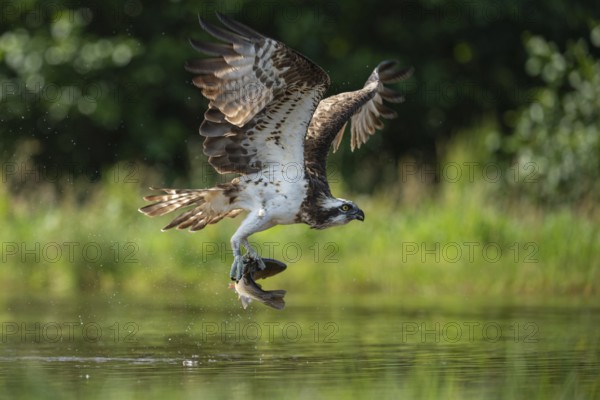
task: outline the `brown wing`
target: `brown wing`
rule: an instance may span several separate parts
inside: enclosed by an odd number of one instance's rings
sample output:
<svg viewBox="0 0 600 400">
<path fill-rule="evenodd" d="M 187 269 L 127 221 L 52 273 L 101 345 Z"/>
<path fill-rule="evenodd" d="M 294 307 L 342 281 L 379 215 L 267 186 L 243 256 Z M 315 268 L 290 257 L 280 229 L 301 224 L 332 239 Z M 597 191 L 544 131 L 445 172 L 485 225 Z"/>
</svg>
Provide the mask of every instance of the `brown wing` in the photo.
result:
<svg viewBox="0 0 600 400">
<path fill-rule="evenodd" d="M 383 128 L 383 119 L 391 119 L 397 117 L 396 113 L 385 105 L 383 100 L 393 103 L 399 103 L 403 101 L 403 97 L 398 93 L 383 85 L 398 82 L 409 77 L 414 72 L 412 68 L 399 68 L 397 61 L 384 61 L 377 66 L 368 79 L 362 89 L 352 92 L 343 93 L 326 98 L 320 102 L 314 114 L 309 126 L 305 146 L 305 157 L 312 170 L 325 174 L 326 158 L 331 145 L 335 152 L 338 148 L 349 120 L 351 121 L 351 150 L 358 148 L 363 144 L 379 129 Z"/>
<path fill-rule="evenodd" d="M 208 33 L 226 43 L 210 43 L 191 40 L 192 46 L 201 52 L 217 57 L 187 62 L 186 69 L 199 75 L 193 79 L 194 84 L 201 89 L 203 94 L 210 101 L 199 133 L 205 137 L 204 152 L 209 158 L 210 164 L 220 173 L 237 173 L 246 174 L 258 171 L 267 164 L 295 162 L 303 166 L 304 153 L 303 149 L 306 130 L 316 107 L 329 84 L 329 77 L 323 70 L 305 57 L 281 43 L 269 38 L 230 18 L 216 14 L 227 30 L 200 19 L 200 25 Z"/>
<path fill-rule="evenodd" d="M 399 82 L 410 77 L 413 72 L 413 68 L 409 67 L 401 69 L 396 61 L 384 61 L 375 69 L 365 84 L 365 88 L 374 83 L 376 83 L 373 97 L 361 107 L 358 110 L 351 118 L 351 151 L 362 146 L 377 129 L 383 129 L 383 119 L 392 119 L 397 117 L 396 112 L 383 104 L 383 100 L 393 103 L 400 103 L 404 101 L 404 97 L 400 94 L 389 88 L 383 85 Z M 342 129 L 336 136 L 334 143 L 334 150 L 335 152 L 338 148 L 344 133 Z"/>
<path fill-rule="evenodd" d="M 323 180 L 326 176 L 327 156 L 329 149 L 333 144 L 333 151 L 337 150 L 343 137 L 346 126 L 349 120 L 352 124 L 350 145 L 352 150 L 359 147 L 368 140 L 370 136 L 383 127 L 383 118 L 391 119 L 396 117 L 396 112 L 384 105 L 383 100 L 393 103 L 400 103 L 405 99 L 398 93 L 383 84 L 398 82 L 409 77 L 413 71 L 412 67 L 400 69 L 397 61 L 383 61 L 374 70 L 362 89 L 351 92 L 341 93 L 322 100 L 317 108 L 308 128 L 304 152 L 307 166 L 311 172 L 320 175 Z"/>
</svg>

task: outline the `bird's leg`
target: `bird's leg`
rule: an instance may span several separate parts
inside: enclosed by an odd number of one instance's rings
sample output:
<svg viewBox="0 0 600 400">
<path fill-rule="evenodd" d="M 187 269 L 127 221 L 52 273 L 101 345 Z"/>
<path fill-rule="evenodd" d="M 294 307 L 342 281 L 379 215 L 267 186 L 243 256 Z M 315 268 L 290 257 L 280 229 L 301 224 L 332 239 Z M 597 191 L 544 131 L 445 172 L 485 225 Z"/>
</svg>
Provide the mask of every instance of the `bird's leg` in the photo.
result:
<svg viewBox="0 0 600 400">
<path fill-rule="evenodd" d="M 236 282 L 240 280 L 243 274 L 244 270 L 244 262 L 241 254 L 240 245 L 240 240 L 235 240 L 235 234 L 231 241 L 232 251 L 233 249 L 234 260 L 230 272 L 230 276 L 231 280 L 235 280 Z"/>
<path fill-rule="evenodd" d="M 231 239 L 231 243 L 234 259 L 230 272 L 230 276 L 232 280 L 239 281 L 245 271 L 245 261 L 254 260 L 260 269 L 264 269 L 265 265 L 259 255 L 249 244 L 248 237 L 252 234 L 267 229 L 273 225 L 266 216 L 263 207 L 258 212 L 251 212 L 239 227 Z M 240 248 L 243 244 L 247 251 L 245 257 L 242 257 Z"/>
<path fill-rule="evenodd" d="M 249 243 L 248 239 L 246 237 L 246 239 L 242 241 L 242 245 L 246 248 L 246 253 L 244 258 L 248 260 L 254 261 L 258 264 L 257 265 L 260 270 L 265 270 L 266 266 L 264 262 L 260 256 Z"/>
</svg>

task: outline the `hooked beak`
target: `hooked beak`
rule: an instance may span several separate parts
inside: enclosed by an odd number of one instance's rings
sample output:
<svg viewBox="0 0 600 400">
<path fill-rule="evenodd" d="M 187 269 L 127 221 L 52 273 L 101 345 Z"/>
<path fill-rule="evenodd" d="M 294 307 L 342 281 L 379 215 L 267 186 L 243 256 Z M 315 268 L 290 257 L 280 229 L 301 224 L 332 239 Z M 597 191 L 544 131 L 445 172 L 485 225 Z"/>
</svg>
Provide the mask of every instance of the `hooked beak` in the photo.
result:
<svg viewBox="0 0 600 400">
<path fill-rule="evenodd" d="M 354 217 L 356 219 L 364 222 L 365 216 L 364 212 L 360 209 L 359 209 L 355 212 Z"/>
</svg>

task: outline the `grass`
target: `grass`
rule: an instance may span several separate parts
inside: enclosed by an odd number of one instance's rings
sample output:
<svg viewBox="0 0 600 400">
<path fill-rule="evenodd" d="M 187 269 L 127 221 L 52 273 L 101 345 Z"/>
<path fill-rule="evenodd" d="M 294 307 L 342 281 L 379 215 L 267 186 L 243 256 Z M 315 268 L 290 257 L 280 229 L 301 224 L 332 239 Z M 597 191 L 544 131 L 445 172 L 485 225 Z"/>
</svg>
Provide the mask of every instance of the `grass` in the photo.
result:
<svg viewBox="0 0 600 400">
<path fill-rule="evenodd" d="M 405 298 L 493 296 L 563 296 L 586 300 L 599 297 L 596 282 L 600 282 L 600 245 L 599 218 L 597 214 L 569 209 L 543 209 L 502 194 L 500 185 L 481 178 L 481 170 L 475 169 L 474 179 L 443 180 L 435 189 L 415 175 L 392 184 L 372 195 L 354 195 L 340 186 L 333 189 L 337 195 L 355 200 L 366 213 L 366 221 L 323 231 L 310 230 L 304 225 L 280 226 L 251 237 L 264 255 L 288 262 L 288 271 L 264 285 L 317 294 L 377 293 L 400 294 Z M 120 171 L 108 170 L 99 182 L 67 184 L 60 198 L 53 196 L 51 190 L 39 185 L 26 196 L 9 194 L 7 187 L 0 187 L 0 213 L 2 253 L 1 290 L 43 290 L 58 294 L 92 290 L 124 290 L 146 294 L 161 289 L 208 294 L 223 291 L 232 258 L 229 249 L 229 240 L 242 217 L 225 221 L 194 234 L 184 231 L 159 232 L 170 218 L 149 219 L 136 211 L 150 184 L 160 184 L 160 177 L 139 168 L 132 182 L 117 178 Z M 462 165 L 482 151 L 461 140 L 446 149 L 446 164 Z"/>
</svg>

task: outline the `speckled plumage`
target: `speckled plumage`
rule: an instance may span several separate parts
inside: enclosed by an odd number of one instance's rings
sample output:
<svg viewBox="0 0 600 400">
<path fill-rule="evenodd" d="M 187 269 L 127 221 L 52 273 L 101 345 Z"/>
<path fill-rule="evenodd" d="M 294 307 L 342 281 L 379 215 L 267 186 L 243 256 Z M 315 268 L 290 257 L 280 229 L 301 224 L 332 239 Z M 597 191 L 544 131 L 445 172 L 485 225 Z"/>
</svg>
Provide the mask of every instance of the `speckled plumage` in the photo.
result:
<svg viewBox="0 0 600 400">
<path fill-rule="evenodd" d="M 378 129 L 383 127 L 382 118 L 395 118 L 395 112 L 384 106 L 383 101 L 400 102 L 403 97 L 383 85 L 407 78 L 413 70 L 399 69 L 396 61 L 384 61 L 374 70 L 362 89 L 321 99 L 331 82 L 325 71 L 304 56 L 278 41 L 271 39 L 228 17 L 216 14 L 224 27 L 219 27 L 200 19 L 200 24 L 205 31 L 224 43 L 214 43 L 191 40 L 192 47 L 212 57 L 188 62 L 185 68 L 198 75 L 192 80 L 210 102 L 199 133 L 205 138 L 203 148 L 210 164 L 220 173 L 236 173 L 241 175 L 228 183 L 209 189 L 162 189 L 166 194 L 148 196 L 144 199 L 156 202 L 139 210 L 149 216 L 162 215 L 183 207 L 192 207 L 164 228 L 199 230 L 228 216 L 233 217 L 246 210 L 248 214 L 230 241 L 236 258 L 232 272 L 239 267 L 242 244 L 250 257 L 258 257 L 247 241 L 249 235 L 279 224 L 304 223 L 319 229 L 346 223 L 354 219 L 364 220 L 364 214 L 354 203 L 333 197 L 326 179 L 327 155 L 331 147 L 338 149 L 347 123 L 351 120 L 351 149 L 359 148 Z M 241 271 L 234 271 L 239 278 Z"/>
</svg>

